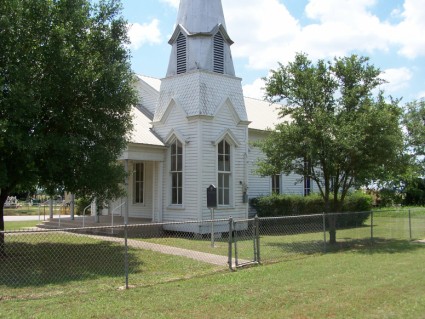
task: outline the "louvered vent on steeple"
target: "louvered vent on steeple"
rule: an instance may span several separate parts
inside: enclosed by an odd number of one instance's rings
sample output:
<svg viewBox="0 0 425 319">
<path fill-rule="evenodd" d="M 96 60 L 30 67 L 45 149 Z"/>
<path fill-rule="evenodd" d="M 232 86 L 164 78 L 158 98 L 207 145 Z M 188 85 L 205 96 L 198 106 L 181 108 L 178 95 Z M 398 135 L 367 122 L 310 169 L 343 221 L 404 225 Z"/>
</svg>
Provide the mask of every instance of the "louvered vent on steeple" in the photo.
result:
<svg viewBox="0 0 425 319">
<path fill-rule="evenodd" d="M 187 51 L 186 38 L 182 33 L 180 33 L 177 39 L 177 74 L 181 74 L 186 72 L 187 68 L 187 64 L 186 51 Z"/>
<path fill-rule="evenodd" d="M 214 72 L 219 73 L 224 73 L 224 41 L 223 37 L 220 32 L 219 32 L 214 35 L 214 50 L 213 55 L 214 61 Z"/>
</svg>

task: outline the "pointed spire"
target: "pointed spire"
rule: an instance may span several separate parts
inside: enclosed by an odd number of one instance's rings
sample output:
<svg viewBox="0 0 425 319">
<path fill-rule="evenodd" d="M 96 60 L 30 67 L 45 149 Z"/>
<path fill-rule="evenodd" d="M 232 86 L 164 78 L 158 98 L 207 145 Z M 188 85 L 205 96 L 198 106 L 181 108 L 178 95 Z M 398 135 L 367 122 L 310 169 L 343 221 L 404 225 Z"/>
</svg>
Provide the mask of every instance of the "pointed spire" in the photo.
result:
<svg viewBox="0 0 425 319">
<path fill-rule="evenodd" d="M 167 76 L 172 76 L 196 70 L 204 70 L 234 76 L 234 67 L 230 47 L 233 43 L 228 34 L 226 29 L 225 22 L 221 0 L 181 0 L 175 30 L 169 42 L 173 48 L 171 53 Z"/>
<path fill-rule="evenodd" d="M 177 24 L 182 26 L 191 33 L 210 32 L 215 27 L 220 24 L 225 28 L 225 22 L 221 0 L 181 0 L 180 3 Z"/>
</svg>

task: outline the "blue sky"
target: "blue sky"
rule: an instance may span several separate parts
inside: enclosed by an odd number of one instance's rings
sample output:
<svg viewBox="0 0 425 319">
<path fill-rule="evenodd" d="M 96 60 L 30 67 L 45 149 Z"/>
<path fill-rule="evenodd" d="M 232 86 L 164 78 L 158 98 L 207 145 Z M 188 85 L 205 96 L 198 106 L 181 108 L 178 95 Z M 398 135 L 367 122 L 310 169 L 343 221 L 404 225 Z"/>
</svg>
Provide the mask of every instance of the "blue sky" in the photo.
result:
<svg viewBox="0 0 425 319">
<path fill-rule="evenodd" d="M 222 0 L 228 33 L 235 43 L 232 47 L 232 52 L 237 76 L 243 79 L 242 85 L 246 96 L 262 98 L 262 77 L 267 76 L 269 70 L 276 68 L 278 62 L 285 63 L 292 61 L 296 52 L 305 52 L 313 59 L 331 59 L 335 56 L 345 56 L 353 53 L 370 57 L 372 63 L 383 71 L 382 77 L 390 82 L 382 87 L 388 95 L 399 98 L 406 102 L 425 97 L 425 0 Z M 161 78 L 165 76 L 170 52 L 168 40 L 173 31 L 177 13 L 179 0 L 122 0 L 124 8 L 123 14 L 132 26 L 130 32 L 133 70 L 139 74 Z"/>
</svg>

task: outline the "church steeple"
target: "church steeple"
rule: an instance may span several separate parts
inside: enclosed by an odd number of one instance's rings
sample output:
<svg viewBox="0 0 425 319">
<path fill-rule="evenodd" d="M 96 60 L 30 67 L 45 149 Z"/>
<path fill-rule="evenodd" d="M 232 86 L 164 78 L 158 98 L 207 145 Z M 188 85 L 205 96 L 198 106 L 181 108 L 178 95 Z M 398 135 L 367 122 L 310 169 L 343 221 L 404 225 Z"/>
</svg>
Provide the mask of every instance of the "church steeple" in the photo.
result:
<svg viewBox="0 0 425 319">
<path fill-rule="evenodd" d="M 210 31 L 219 24 L 223 25 L 225 28 L 225 21 L 222 7 L 221 0 L 181 0 L 176 25 L 184 26 L 189 32 L 194 33 L 203 32 L 205 33 Z"/>
<path fill-rule="evenodd" d="M 169 42 L 172 46 L 172 50 L 167 73 L 167 77 L 185 73 L 195 70 L 202 70 L 234 76 L 235 75 L 232 57 L 230 47 L 233 43 L 227 33 L 221 0 L 181 0 L 175 30 Z"/>
</svg>

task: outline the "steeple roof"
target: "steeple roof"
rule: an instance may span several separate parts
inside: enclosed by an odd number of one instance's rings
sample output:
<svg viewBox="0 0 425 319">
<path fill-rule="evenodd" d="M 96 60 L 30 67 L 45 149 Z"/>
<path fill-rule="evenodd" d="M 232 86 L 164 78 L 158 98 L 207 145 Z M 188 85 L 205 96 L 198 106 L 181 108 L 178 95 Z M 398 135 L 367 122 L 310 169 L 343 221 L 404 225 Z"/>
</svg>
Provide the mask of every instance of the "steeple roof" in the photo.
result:
<svg viewBox="0 0 425 319">
<path fill-rule="evenodd" d="M 182 26 L 191 33 L 200 33 L 209 32 L 218 25 L 221 24 L 226 29 L 225 22 L 221 1 L 222 0 L 181 0 L 177 20 L 177 24 Z"/>
<path fill-rule="evenodd" d="M 230 47 L 233 43 L 227 32 L 221 0 L 181 0 L 175 29 L 169 42 L 172 47 L 167 73 L 167 77 L 199 70 L 209 71 L 226 75 L 235 76 L 234 67 Z"/>
</svg>

